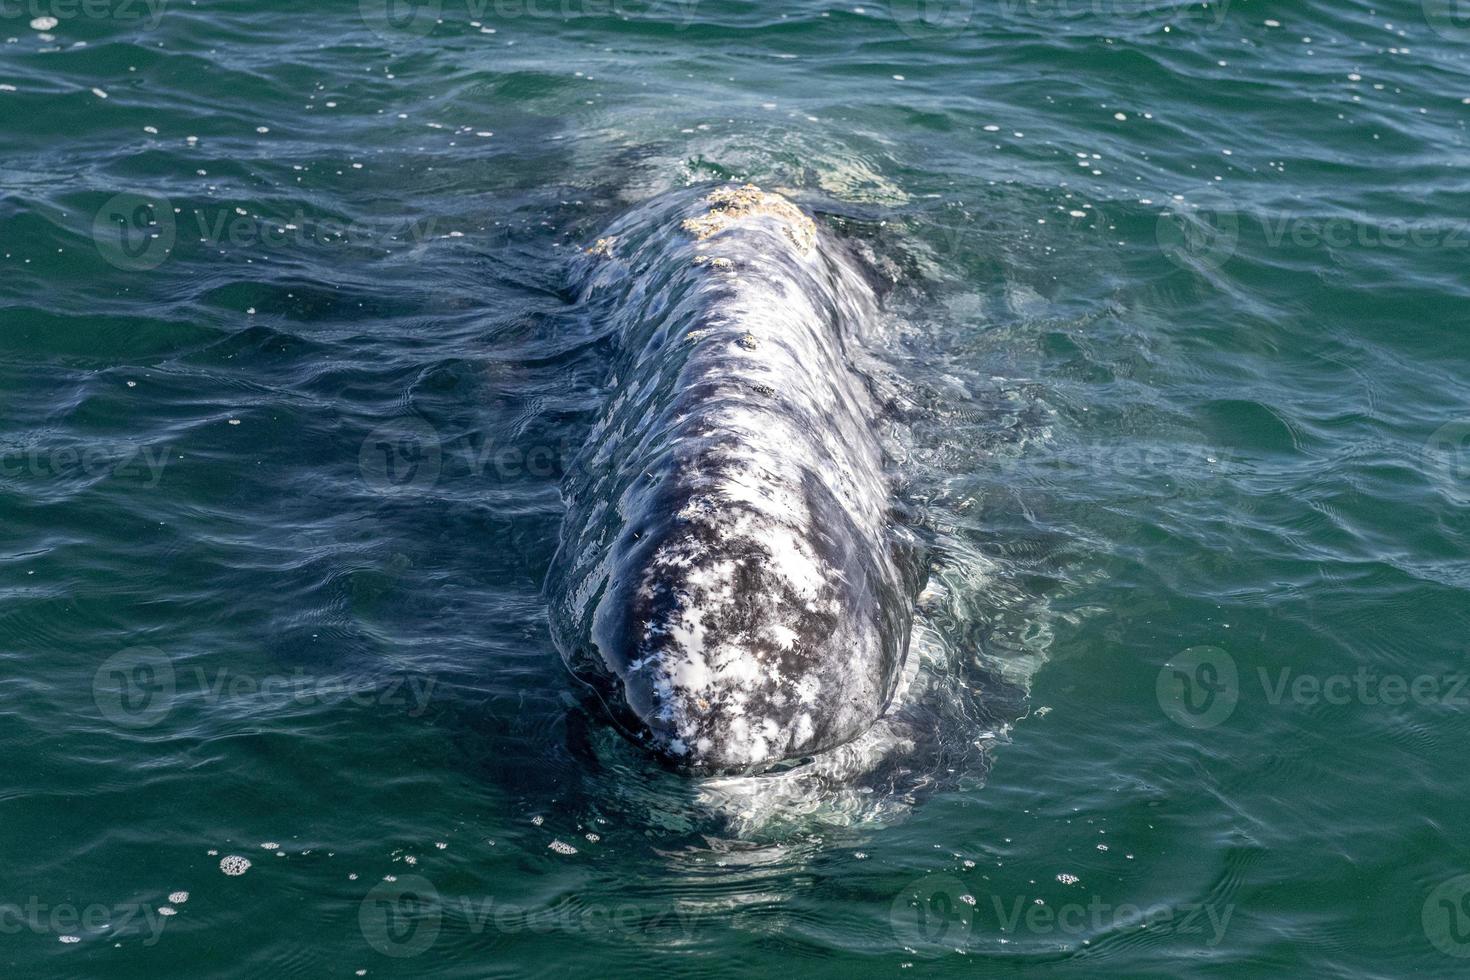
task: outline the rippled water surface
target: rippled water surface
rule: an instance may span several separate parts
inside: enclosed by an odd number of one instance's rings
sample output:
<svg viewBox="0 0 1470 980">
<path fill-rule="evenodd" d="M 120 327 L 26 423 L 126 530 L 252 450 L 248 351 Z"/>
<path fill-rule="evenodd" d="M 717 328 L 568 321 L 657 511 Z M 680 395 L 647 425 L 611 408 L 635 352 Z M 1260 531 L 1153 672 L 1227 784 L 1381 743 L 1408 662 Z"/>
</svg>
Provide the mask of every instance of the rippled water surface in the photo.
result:
<svg viewBox="0 0 1470 980">
<path fill-rule="evenodd" d="M 764 973 L 1117 976 L 1454 976 L 1470 955 L 1470 858 L 1464 815 L 1470 567 L 1470 223 L 1470 26 L 1449 3 L 911 2 L 856 6 L 681 0 L 388 4 L 25 0 L 0 6 L 0 742 L 0 961 L 7 976 L 731 976 Z M 612 337 L 579 306 L 567 259 L 638 201 L 687 184 L 736 178 L 786 193 L 887 283 L 879 361 L 893 377 L 904 498 L 932 551 L 907 698 L 864 755 L 763 779 L 694 781 L 660 770 L 586 709 L 551 646 L 543 588 L 563 511 L 561 481 L 605 399 Z"/>
</svg>

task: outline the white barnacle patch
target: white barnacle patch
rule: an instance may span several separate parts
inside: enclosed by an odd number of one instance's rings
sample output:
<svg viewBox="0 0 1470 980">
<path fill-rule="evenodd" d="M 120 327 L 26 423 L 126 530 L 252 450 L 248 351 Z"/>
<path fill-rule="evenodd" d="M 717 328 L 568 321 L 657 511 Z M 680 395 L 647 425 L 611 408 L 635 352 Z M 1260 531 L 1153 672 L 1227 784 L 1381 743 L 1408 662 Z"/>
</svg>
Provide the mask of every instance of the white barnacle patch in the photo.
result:
<svg viewBox="0 0 1470 980">
<path fill-rule="evenodd" d="M 704 199 L 709 207 L 706 213 L 684 220 L 682 227 L 701 242 L 745 220 L 757 217 L 769 217 L 779 221 L 786 235 L 803 252 L 809 252 L 815 244 L 816 228 L 811 219 L 781 195 L 765 192 L 752 183 L 740 187 L 724 186 L 713 191 Z"/>
</svg>

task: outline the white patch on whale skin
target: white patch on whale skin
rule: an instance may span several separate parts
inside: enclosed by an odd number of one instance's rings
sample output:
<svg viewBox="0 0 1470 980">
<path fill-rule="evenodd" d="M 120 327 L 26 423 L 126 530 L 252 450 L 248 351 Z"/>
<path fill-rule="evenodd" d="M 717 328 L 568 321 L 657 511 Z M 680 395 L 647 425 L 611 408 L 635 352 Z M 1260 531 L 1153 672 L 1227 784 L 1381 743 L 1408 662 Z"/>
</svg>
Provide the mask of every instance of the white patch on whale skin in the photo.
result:
<svg viewBox="0 0 1470 980">
<path fill-rule="evenodd" d="M 914 749 L 917 736 L 904 722 L 904 704 L 913 698 L 912 685 L 921 685 L 919 653 L 928 646 L 930 656 L 942 656 L 933 627 L 915 620 L 911 638 L 914 653 L 906 660 L 889 712 L 854 740 L 816 756 L 811 761 L 774 774 L 717 776 L 696 781 L 697 803 L 708 812 L 719 814 L 736 836 L 788 826 L 794 820 L 816 819 L 834 826 L 848 826 L 857 821 L 875 826 L 901 817 L 910 801 L 904 794 L 874 794 L 865 779 L 893 759 L 903 759 Z M 795 722 L 800 727 L 806 714 Z"/>
<path fill-rule="evenodd" d="M 571 565 L 562 614 L 590 634 L 604 654 L 619 643 L 618 576 L 638 575 L 626 592 L 659 614 L 642 624 L 625 664 L 607 661 L 608 671 L 644 686 L 664 727 L 663 744 L 726 766 L 759 766 L 812 751 L 815 737 L 859 733 L 883 706 L 897 672 L 875 619 L 846 609 L 843 596 L 896 587 L 899 576 L 886 543 L 889 488 L 873 419 L 881 413 L 846 353 L 842 324 L 876 315 L 872 292 L 847 262 L 820 247 L 814 224 L 783 199 L 742 187 L 734 198 L 755 203 L 746 210 L 709 205 L 723 190 L 671 210 L 650 234 L 616 226 L 607 233 L 620 247 L 591 270 L 588 294 L 606 294 L 628 348 L 638 353 L 583 452 L 592 463 L 581 512 L 574 506 L 561 545 Z M 683 488 L 674 518 L 680 530 L 654 543 L 620 533 L 603 549 L 590 529 L 609 520 L 597 500 L 616 499 L 616 517 L 623 527 L 665 527 L 671 515 L 658 512 L 662 481 Z M 852 537 L 860 556 L 819 551 L 817 538 L 828 533 Z M 862 581 L 848 581 L 859 558 L 869 562 Z M 825 503 L 820 514 L 809 503 L 816 491 Z"/>
<path fill-rule="evenodd" d="M 784 649 L 791 649 L 795 647 L 799 635 L 786 625 L 777 623 L 772 625 L 768 629 L 768 634 L 771 640 L 778 646 Z"/>
</svg>

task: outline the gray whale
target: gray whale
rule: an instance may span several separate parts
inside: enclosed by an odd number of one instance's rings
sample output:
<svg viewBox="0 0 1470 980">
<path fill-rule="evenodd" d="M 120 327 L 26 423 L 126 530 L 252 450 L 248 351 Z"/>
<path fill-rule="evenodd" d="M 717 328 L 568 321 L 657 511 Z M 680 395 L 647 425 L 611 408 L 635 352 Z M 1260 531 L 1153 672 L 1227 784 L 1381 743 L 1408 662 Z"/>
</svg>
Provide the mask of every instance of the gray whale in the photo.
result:
<svg viewBox="0 0 1470 980">
<path fill-rule="evenodd" d="M 548 580 L 553 638 L 570 671 L 594 690 L 620 728 L 676 768 L 697 773 L 752 773 L 854 740 L 884 713 L 905 663 L 919 575 L 907 531 L 896 519 L 880 427 L 884 415 L 871 378 L 857 367 L 864 337 L 878 316 L 877 298 L 854 262 L 806 214 L 782 196 L 731 183 L 665 194 L 623 216 L 576 262 L 580 297 L 592 317 L 606 318 L 614 345 L 608 401 L 562 486 L 568 509 Z"/>
</svg>

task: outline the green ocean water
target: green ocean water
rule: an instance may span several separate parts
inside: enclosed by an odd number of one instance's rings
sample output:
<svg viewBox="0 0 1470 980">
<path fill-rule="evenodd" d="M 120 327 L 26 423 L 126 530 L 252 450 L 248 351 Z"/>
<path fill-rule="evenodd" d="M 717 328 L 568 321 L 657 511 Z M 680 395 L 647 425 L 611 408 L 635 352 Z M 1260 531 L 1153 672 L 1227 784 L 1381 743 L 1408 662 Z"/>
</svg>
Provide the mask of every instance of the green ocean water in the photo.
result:
<svg viewBox="0 0 1470 980">
<path fill-rule="evenodd" d="M 1470 740 L 1470 176 L 1470 21 L 1448 2 L 894 1 L 856 6 L 716 0 L 450 0 L 421 4 L 10 0 L 0 4 L 0 742 L 0 974 L 16 977 L 399 977 L 899 975 L 1454 977 L 1470 965 L 1470 845 L 1461 780 Z M 542 589 L 563 509 L 559 482 L 609 388 L 607 339 L 577 314 L 566 259 L 627 208 L 664 190 L 732 177 L 784 192 L 886 274 L 894 341 L 881 355 L 908 385 L 905 475 L 935 546 L 934 594 L 922 605 L 936 737 L 894 772 L 796 793 L 778 779 L 714 788 L 658 770 L 580 703 L 549 639 Z"/>
</svg>

